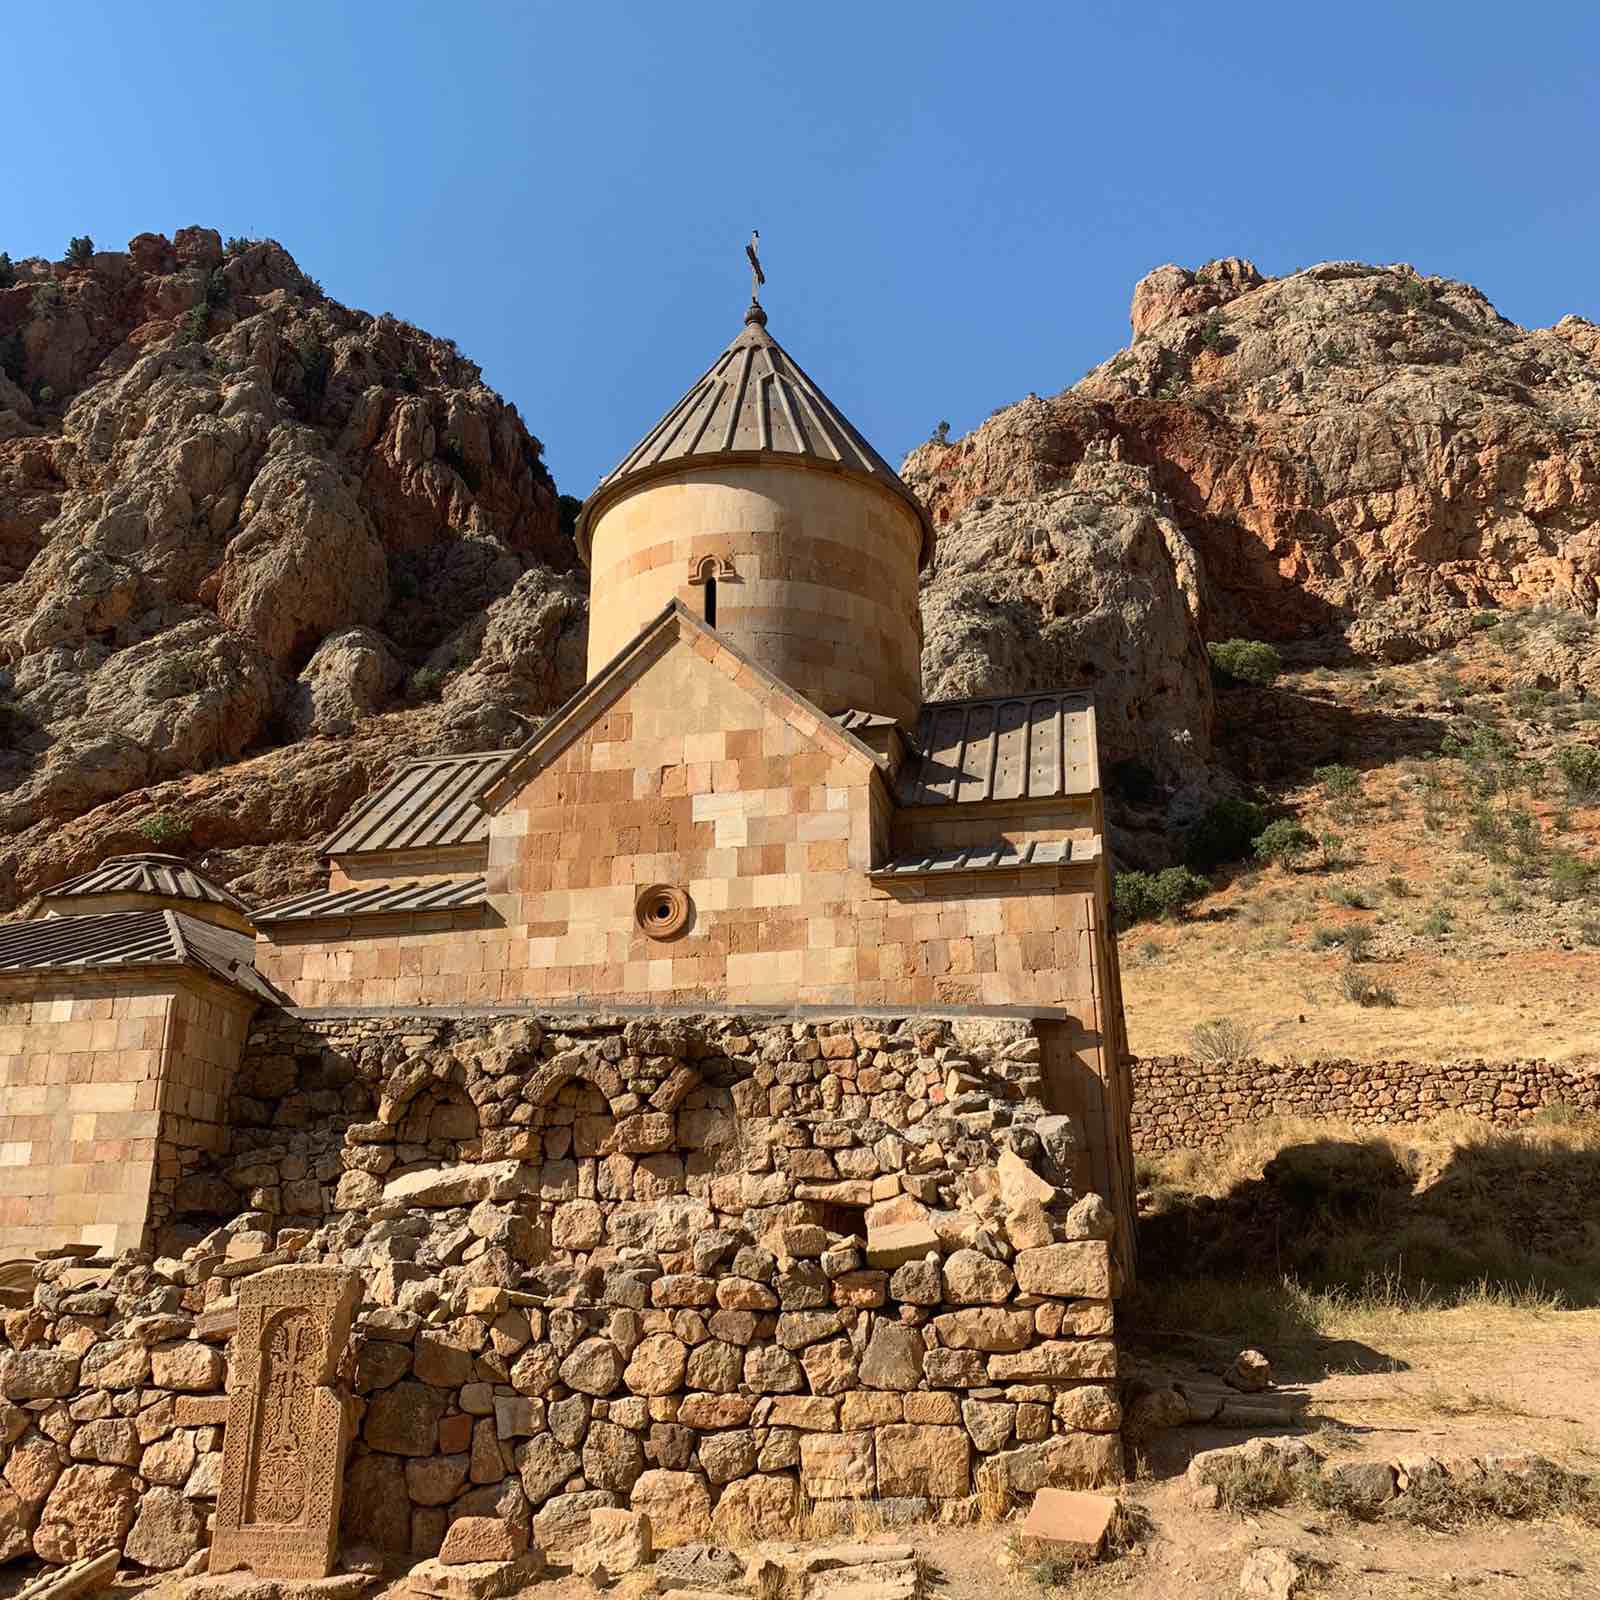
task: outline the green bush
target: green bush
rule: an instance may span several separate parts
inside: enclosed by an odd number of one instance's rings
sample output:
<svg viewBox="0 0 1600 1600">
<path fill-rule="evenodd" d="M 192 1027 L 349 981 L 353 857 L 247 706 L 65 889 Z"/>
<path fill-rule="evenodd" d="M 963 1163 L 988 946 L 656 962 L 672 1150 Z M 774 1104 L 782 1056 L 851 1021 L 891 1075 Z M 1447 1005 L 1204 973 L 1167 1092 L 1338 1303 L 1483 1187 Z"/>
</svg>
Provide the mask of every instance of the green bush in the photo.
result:
<svg viewBox="0 0 1600 1600">
<path fill-rule="evenodd" d="M 1291 868 L 1315 847 L 1316 841 L 1311 832 L 1291 819 L 1285 818 L 1270 823 L 1254 841 L 1254 853 L 1259 860 Z"/>
<path fill-rule="evenodd" d="M 1326 801 L 1336 810 L 1347 811 L 1352 809 L 1361 785 L 1361 774 L 1355 769 L 1346 765 L 1335 764 L 1316 768 L 1314 775 L 1322 785 Z"/>
<path fill-rule="evenodd" d="M 1576 800 L 1600 799 L 1600 748 L 1575 744 L 1560 751 L 1555 759 L 1557 769 L 1566 785 L 1569 796 Z"/>
<path fill-rule="evenodd" d="M 1277 651 L 1267 642 L 1235 639 L 1229 641 L 1208 643 L 1207 649 L 1214 673 L 1225 681 L 1243 682 L 1261 686 L 1269 685 L 1282 673 L 1282 661 Z"/>
<path fill-rule="evenodd" d="M 95 253 L 94 243 L 90 236 L 72 236 L 66 254 L 66 260 L 74 266 L 83 267 L 89 266 Z"/>
<path fill-rule="evenodd" d="M 186 842 L 192 834 L 192 823 L 179 813 L 162 811 L 145 818 L 136 824 L 137 831 L 152 844 L 174 844 Z"/>
<path fill-rule="evenodd" d="M 1550 859 L 1548 876 L 1550 896 L 1560 902 L 1580 898 L 1591 892 L 1600 873 L 1600 867 L 1565 851 L 1553 853 Z"/>
<path fill-rule="evenodd" d="M 1133 871 L 1117 873 L 1115 877 L 1115 895 L 1119 919 L 1125 927 L 1142 920 L 1177 915 L 1207 892 L 1209 885 L 1204 878 L 1184 867 L 1172 867 L 1156 873 Z"/>
<path fill-rule="evenodd" d="M 1243 859 L 1251 855 L 1254 842 L 1266 828 L 1266 818 L 1260 807 L 1232 796 L 1214 803 L 1189 829 L 1185 842 L 1185 862 L 1191 868 L 1204 872 L 1224 863 Z"/>
<path fill-rule="evenodd" d="M 8 252 L 0 251 L 0 288 L 8 288 L 14 285 L 16 276 L 14 264 Z"/>
<path fill-rule="evenodd" d="M 443 688 L 447 675 L 441 668 L 424 666 L 412 674 L 409 681 L 410 696 L 415 700 L 437 700 Z"/>
<path fill-rule="evenodd" d="M 61 285 L 52 279 L 36 286 L 32 293 L 30 301 L 30 313 L 34 316 L 53 317 L 65 306 L 66 298 Z"/>
</svg>

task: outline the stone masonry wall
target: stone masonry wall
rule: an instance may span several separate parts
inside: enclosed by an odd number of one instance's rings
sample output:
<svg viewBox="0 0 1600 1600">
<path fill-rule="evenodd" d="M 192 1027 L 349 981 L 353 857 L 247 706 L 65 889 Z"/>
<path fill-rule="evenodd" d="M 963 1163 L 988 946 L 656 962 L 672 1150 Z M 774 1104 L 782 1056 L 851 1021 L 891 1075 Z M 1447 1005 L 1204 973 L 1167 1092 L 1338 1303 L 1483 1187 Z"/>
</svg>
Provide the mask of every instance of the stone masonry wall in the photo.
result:
<svg viewBox="0 0 1600 1600">
<path fill-rule="evenodd" d="M 1531 1120 L 1542 1108 L 1559 1105 L 1600 1112 L 1600 1072 L 1536 1060 L 1511 1063 L 1318 1060 L 1284 1063 L 1247 1060 L 1223 1065 L 1203 1064 L 1186 1057 L 1160 1056 L 1133 1060 L 1132 1136 L 1135 1151 L 1198 1148 L 1219 1143 L 1237 1124 L 1279 1116 L 1338 1118 L 1376 1127 L 1427 1120 L 1446 1111 L 1461 1110 L 1504 1126 Z"/>
<path fill-rule="evenodd" d="M 979 1497 L 1117 1481 L 1123 1471 L 1112 1303 L 1118 1281 L 1110 1207 L 1071 1186 L 1083 1154 L 1078 1129 L 1040 1104 L 1040 1043 L 1028 1023 L 915 1019 L 776 1023 L 732 1018 L 554 1021 L 390 1017 L 308 1021 L 280 1015 L 257 1023 L 236 1081 L 232 1150 L 184 1172 L 156 1254 L 42 1261 L 32 1305 L 5 1316 L 0 1371 L 0 1561 L 29 1552 L 55 1562 L 117 1546 L 148 1570 L 176 1568 L 207 1541 L 226 1417 L 227 1353 L 241 1279 L 282 1262 L 358 1267 L 365 1285 L 348 1365 L 358 1413 L 344 1512 L 346 1538 L 426 1558 L 458 1517 L 489 1514 L 523 1524 L 546 1550 L 581 1542 L 593 1508 L 626 1504 L 650 1512 L 659 1543 L 790 1531 L 804 1501 L 840 1510 L 866 1498 L 906 1515 L 974 1516 Z"/>
</svg>

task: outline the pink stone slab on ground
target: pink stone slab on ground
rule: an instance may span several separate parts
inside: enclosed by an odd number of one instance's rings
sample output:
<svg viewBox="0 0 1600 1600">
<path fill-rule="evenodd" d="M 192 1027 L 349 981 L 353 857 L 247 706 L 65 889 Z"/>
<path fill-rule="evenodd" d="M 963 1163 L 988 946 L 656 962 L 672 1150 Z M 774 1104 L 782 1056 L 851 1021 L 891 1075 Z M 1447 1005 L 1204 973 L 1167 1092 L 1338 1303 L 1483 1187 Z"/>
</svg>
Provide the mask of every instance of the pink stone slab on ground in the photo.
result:
<svg viewBox="0 0 1600 1600">
<path fill-rule="evenodd" d="M 1115 1498 L 1088 1492 L 1044 1488 L 1039 1490 L 1021 1530 L 1024 1536 L 1066 1546 L 1091 1556 L 1098 1555 L 1106 1540 L 1117 1506 Z"/>
</svg>

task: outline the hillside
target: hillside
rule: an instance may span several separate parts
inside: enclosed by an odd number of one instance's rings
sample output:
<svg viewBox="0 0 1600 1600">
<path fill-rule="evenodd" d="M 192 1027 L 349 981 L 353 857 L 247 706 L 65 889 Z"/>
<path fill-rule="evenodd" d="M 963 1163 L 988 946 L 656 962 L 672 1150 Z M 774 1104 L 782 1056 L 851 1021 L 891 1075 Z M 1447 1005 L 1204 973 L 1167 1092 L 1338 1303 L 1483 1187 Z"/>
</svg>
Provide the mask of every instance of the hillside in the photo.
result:
<svg viewBox="0 0 1600 1600">
<path fill-rule="evenodd" d="M 401 754 L 509 744 L 581 682 L 586 609 L 540 442 L 455 347 L 389 315 L 375 317 L 332 301 L 280 245 L 188 228 L 68 262 L 9 263 L 0 300 L 0 902 L 7 907 L 120 849 L 183 849 L 248 894 L 280 893 L 311 880 L 306 849 Z"/>
</svg>

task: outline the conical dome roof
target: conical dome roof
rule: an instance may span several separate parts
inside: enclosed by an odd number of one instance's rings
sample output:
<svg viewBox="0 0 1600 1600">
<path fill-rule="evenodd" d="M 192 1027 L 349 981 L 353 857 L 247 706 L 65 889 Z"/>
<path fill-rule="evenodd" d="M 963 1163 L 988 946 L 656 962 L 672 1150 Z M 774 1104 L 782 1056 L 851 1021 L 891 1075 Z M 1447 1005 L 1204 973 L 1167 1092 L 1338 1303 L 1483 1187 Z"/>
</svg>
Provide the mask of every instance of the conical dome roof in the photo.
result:
<svg viewBox="0 0 1600 1600">
<path fill-rule="evenodd" d="M 699 465 L 772 461 L 798 464 L 870 479 L 902 498 L 915 511 L 923 529 L 922 562 L 932 554 L 933 532 L 927 513 L 891 467 L 766 329 L 766 313 L 752 302 L 744 328 L 705 373 L 615 469 L 600 482 L 583 507 L 577 529 L 578 550 L 587 563 L 589 556 L 589 529 L 596 514 L 622 487 Z"/>
</svg>

